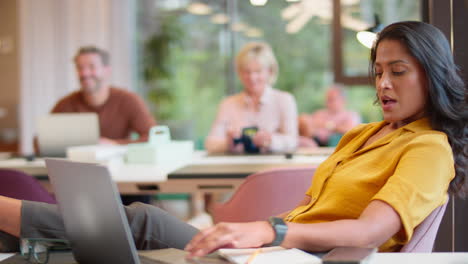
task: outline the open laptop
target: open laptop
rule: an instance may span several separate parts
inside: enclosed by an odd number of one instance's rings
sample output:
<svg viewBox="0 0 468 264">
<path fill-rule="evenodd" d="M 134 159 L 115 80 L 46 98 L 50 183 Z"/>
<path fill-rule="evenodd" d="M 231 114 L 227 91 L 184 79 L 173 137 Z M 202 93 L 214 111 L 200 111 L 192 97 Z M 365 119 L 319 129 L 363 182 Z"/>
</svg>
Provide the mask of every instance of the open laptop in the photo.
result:
<svg viewBox="0 0 468 264">
<path fill-rule="evenodd" d="M 40 155 L 44 157 L 65 157 L 67 148 L 72 146 L 89 145 L 95 145 L 99 143 L 100 132 L 99 131 L 99 122 L 97 114 L 93 113 L 55 113 L 39 118 L 37 125 L 37 137 Z"/>
<path fill-rule="evenodd" d="M 154 263 L 167 263 L 138 255 L 117 188 L 106 167 L 95 164 L 74 162 L 63 159 L 46 158 L 45 160 L 51 182 L 54 188 L 60 211 L 64 221 L 67 237 L 70 242 L 75 259 L 80 263 L 102 263 L 125 264 Z"/>
</svg>

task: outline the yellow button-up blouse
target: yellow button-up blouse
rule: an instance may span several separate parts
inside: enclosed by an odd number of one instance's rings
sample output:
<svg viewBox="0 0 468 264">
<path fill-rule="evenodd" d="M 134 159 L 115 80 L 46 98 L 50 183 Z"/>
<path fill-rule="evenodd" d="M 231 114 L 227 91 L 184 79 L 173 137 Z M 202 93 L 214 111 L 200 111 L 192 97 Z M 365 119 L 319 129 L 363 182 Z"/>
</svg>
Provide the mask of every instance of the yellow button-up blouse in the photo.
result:
<svg viewBox="0 0 468 264">
<path fill-rule="evenodd" d="M 427 119 L 423 118 L 400 128 L 383 137 L 364 148 L 359 149 L 367 140 L 385 125 L 385 121 L 358 126 L 344 136 L 331 156 L 317 168 L 311 186 L 306 193 L 311 199 L 308 205 L 298 207 L 290 212 L 285 220 L 298 223 L 314 223 L 331 221 L 343 219 L 357 219 L 372 200 L 381 200 L 390 205 L 400 216 L 402 223 L 402 230 L 381 246 L 379 251 L 397 251 L 411 238 L 414 228 L 420 223 L 436 208 L 446 202 L 448 185 L 455 175 L 453 155 L 447 137 L 444 133 L 432 129 Z"/>
</svg>

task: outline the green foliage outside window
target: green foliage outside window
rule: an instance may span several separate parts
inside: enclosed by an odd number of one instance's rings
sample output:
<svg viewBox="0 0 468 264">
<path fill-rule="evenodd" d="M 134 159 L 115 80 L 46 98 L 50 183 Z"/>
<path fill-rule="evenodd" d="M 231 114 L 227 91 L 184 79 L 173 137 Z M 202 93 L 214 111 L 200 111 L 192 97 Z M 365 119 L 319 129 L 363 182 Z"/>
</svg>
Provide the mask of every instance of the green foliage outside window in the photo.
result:
<svg viewBox="0 0 468 264">
<path fill-rule="evenodd" d="M 260 29 L 264 35 L 259 38 L 252 38 L 241 32 L 233 32 L 228 25 L 212 24 L 208 15 L 203 16 L 190 14 L 185 10 L 186 6 L 170 9 L 161 8 L 162 3 L 171 3 L 170 0 L 160 0 L 151 4 L 156 7 L 148 11 L 147 5 L 141 5 L 139 12 L 143 19 L 152 12 L 154 16 L 147 19 L 157 22 L 146 28 L 155 31 L 145 37 L 140 36 L 142 44 L 140 59 L 142 76 L 144 80 L 142 91 L 147 94 L 147 98 L 159 123 L 172 125 L 178 131 L 175 137 L 195 139 L 200 147 L 209 130 L 217 112 L 217 106 L 223 98 L 231 93 L 239 92 L 242 88 L 234 72 L 233 59 L 236 53 L 242 45 L 250 41 L 266 41 L 272 46 L 279 63 L 280 71 L 275 88 L 291 92 L 296 98 L 299 112 L 312 112 L 323 107 L 326 88 L 333 83 L 332 60 L 331 24 L 314 16 L 298 34 L 285 33 L 286 21 L 281 19 L 281 11 L 289 4 L 285 1 L 270 0 L 265 7 L 253 7 L 246 1 L 237 1 L 237 16 L 233 22 L 242 22 Z M 361 113 L 364 121 L 368 122 L 381 120 L 380 108 L 374 106 L 375 92 L 373 88 L 368 86 L 360 86 L 348 89 L 348 100 L 349 108 Z M 352 31 L 345 31 L 346 64 L 351 66 L 366 63 L 356 68 L 361 71 L 367 66 L 368 50 L 364 50 L 355 39 Z M 226 12 L 225 1 L 207 0 L 203 2 L 213 5 L 215 12 Z M 140 22 L 143 32 L 145 24 Z M 150 4 L 150 0 L 142 1 Z"/>
</svg>

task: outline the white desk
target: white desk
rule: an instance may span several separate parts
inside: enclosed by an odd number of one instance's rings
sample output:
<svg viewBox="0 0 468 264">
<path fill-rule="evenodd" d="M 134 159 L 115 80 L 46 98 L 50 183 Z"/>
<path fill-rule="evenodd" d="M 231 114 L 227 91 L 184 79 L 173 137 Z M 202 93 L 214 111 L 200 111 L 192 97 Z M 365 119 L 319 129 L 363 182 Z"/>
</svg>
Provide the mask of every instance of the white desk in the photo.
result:
<svg viewBox="0 0 468 264">
<path fill-rule="evenodd" d="M 316 166 L 326 159 L 327 155 L 320 153 L 316 155 L 293 155 L 291 159 L 283 155 L 242 155 L 212 156 L 200 151 L 196 151 L 192 160 L 182 163 L 163 166 L 133 165 L 124 165 L 115 164 L 109 167 L 113 178 L 116 182 L 121 194 L 151 194 L 163 192 L 171 193 L 176 192 L 215 192 L 237 189 L 247 175 L 263 170 L 282 167 Z M 20 170 L 37 177 L 45 187 L 51 190 L 47 177 L 47 170 L 43 160 L 39 159 L 29 162 L 23 159 L 0 160 L 0 168 L 6 168 Z"/>
<path fill-rule="evenodd" d="M 313 155 L 294 155 L 290 158 L 288 158 L 284 155 L 224 155 L 220 156 L 214 155 L 208 155 L 203 152 L 197 152 L 192 162 L 180 169 L 169 174 L 168 179 L 174 179 L 207 178 L 211 179 L 216 178 L 245 178 L 246 176 L 259 171 L 275 168 L 289 167 L 312 166 L 317 166 L 329 156 L 327 154 Z"/>
<path fill-rule="evenodd" d="M 36 159 L 33 161 L 27 161 L 26 159 L 20 158 L 12 158 L 14 159 L 9 159 L 1 160 L 0 163 L 0 168 L 11 169 L 19 170 L 31 175 L 36 176 L 43 176 L 47 175 L 47 171 L 44 160 L 40 159 Z"/>
<path fill-rule="evenodd" d="M 422 264 L 468 264 L 468 253 L 378 253 L 374 255 L 370 262 L 372 264 Z"/>
<path fill-rule="evenodd" d="M 171 172 L 183 167 L 186 163 L 171 164 L 164 166 L 142 165 L 129 165 L 123 164 L 116 162 L 118 163 L 110 163 L 107 165 L 112 177 L 119 187 L 119 191 L 123 194 L 145 194 L 158 192 L 160 190 L 152 185 L 147 187 L 147 184 L 161 183 L 167 181 L 167 175 Z M 47 176 L 48 173 L 43 159 L 36 159 L 33 161 L 26 161 L 25 159 L 15 158 L 17 159 L 12 159 L 0 161 L 0 168 L 13 169 L 22 171 L 36 177 L 47 190 L 53 192 Z"/>
<path fill-rule="evenodd" d="M 2 261 L 14 255 L 14 253 L 0 253 L 0 261 Z"/>
<path fill-rule="evenodd" d="M 325 160 L 328 156 L 324 155 L 293 155 L 292 158 L 288 158 L 284 155 L 244 155 L 212 156 L 202 152 L 198 152 L 190 164 L 168 174 L 168 181 L 158 185 L 162 192 L 188 192 L 199 199 L 203 193 L 221 193 L 237 189 L 248 175 L 264 170 L 285 167 L 302 167 L 306 166 L 315 167 Z"/>
<path fill-rule="evenodd" d="M 262 170 L 285 167 L 301 167 L 306 166 L 315 167 L 325 160 L 328 156 L 330 149 L 326 149 L 326 154 L 321 149 L 316 153 L 307 153 L 307 155 L 294 155 L 288 159 L 285 155 L 221 155 L 212 156 L 200 151 L 195 152 L 191 161 L 183 161 L 177 164 L 169 164 L 165 166 L 137 165 L 125 165 L 117 162 L 108 164 L 112 177 L 115 181 L 120 193 L 124 195 L 152 195 L 158 193 L 190 193 L 192 198 L 192 210 L 195 215 L 203 209 L 199 202 L 205 193 L 222 193 L 233 191 L 239 187 L 247 176 Z M 53 189 L 48 179 L 44 161 L 40 158 L 30 162 L 23 159 L 0 160 L 0 168 L 6 168 L 20 170 L 36 177 L 49 192 L 53 193 Z"/>
</svg>

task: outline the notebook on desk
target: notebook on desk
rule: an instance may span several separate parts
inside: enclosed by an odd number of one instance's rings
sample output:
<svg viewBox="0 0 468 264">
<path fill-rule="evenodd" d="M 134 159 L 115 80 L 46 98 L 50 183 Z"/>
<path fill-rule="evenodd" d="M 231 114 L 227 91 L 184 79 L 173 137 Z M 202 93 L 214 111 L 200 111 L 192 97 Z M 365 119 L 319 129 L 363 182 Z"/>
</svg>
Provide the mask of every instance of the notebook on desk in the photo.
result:
<svg viewBox="0 0 468 264">
<path fill-rule="evenodd" d="M 125 264 L 154 263 L 194 263 L 184 259 L 187 252 L 175 249 L 144 251 L 138 254 L 115 182 L 113 181 L 107 168 L 98 164 L 75 162 L 63 159 L 46 158 L 45 160 L 49 175 L 64 223 L 67 237 L 70 242 L 75 259 L 80 263 L 102 263 Z M 224 263 L 222 261 L 209 263 Z"/>
<path fill-rule="evenodd" d="M 242 249 L 220 249 L 217 251 L 219 255 L 229 260 L 230 262 L 238 264 L 251 263 L 257 263 L 280 264 L 286 263 L 291 264 L 321 264 L 322 262 L 320 258 L 311 254 L 305 252 L 296 248 L 291 248 L 289 249 L 277 246 L 275 247 L 252 248 Z"/>
<path fill-rule="evenodd" d="M 40 156 L 45 157 L 65 157 L 67 148 L 72 146 L 91 145 L 95 145 L 99 143 L 100 132 L 99 131 L 99 122 L 97 114 L 93 113 L 53 113 L 38 119 L 37 128 L 37 138 Z"/>
</svg>

